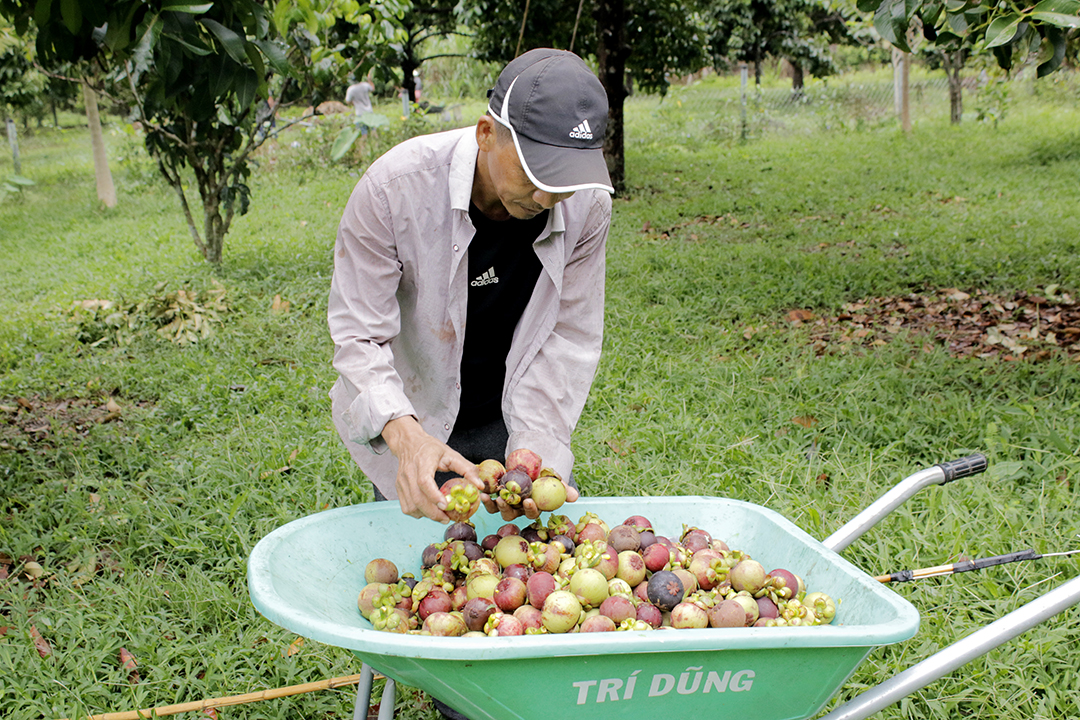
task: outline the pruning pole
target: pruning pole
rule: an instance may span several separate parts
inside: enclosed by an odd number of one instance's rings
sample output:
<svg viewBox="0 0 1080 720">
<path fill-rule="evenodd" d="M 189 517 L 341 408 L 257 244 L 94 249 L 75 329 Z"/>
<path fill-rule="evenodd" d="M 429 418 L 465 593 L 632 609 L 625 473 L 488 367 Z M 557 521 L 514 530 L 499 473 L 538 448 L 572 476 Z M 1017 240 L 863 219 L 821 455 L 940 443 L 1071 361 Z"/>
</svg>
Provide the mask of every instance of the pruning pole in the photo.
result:
<svg viewBox="0 0 1080 720">
<path fill-rule="evenodd" d="M 251 703 L 259 701 L 274 699 L 357 684 L 361 678 L 361 674 L 326 679 L 321 681 L 232 696 L 208 699 L 133 711 L 100 714 L 87 717 L 83 720 L 141 720 L 176 714 Z"/>
</svg>

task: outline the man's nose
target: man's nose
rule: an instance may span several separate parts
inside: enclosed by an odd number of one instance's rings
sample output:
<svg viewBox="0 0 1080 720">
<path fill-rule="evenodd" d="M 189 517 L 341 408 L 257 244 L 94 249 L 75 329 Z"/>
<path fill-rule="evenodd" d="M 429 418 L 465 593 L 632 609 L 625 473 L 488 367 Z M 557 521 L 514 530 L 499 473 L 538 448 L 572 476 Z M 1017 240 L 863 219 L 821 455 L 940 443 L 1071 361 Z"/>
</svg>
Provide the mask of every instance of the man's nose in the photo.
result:
<svg viewBox="0 0 1080 720">
<path fill-rule="evenodd" d="M 552 193 L 540 190 L 537 190 L 533 195 L 534 201 L 545 209 L 550 209 L 560 202 L 572 196 L 574 192 L 560 193 Z"/>
</svg>

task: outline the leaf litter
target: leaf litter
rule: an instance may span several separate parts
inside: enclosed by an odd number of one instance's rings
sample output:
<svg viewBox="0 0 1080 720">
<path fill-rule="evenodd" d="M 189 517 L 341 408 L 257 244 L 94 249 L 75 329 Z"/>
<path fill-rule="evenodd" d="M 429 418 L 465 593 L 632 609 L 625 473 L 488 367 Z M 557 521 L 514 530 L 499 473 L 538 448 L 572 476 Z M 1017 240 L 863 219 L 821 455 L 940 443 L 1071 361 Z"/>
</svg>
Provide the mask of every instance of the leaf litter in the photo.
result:
<svg viewBox="0 0 1080 720">
<path fill-rule="evenodd" d="M 967 292 L 954 288 L 890 297 L 871 297 L 847 304 L 835 315 L 818 315 L 802 308 L 787 312 L 786 319 L 791 326 L 807 328 L 813 348 L 820 355 L 846 351 L 856 347 L 869 348 L 886 345 L 902 333 L 922 340 L 925 352 L 941 346 L 953 357 L 994 358 L 1007 361 L 1044 360 L 1056 355 L 1080 359 L 1080 306 L 1068 293 L 1050 285 L 1040 295 L 1021 291 L 1006 296 L 978 289 Z"/>
</svg>

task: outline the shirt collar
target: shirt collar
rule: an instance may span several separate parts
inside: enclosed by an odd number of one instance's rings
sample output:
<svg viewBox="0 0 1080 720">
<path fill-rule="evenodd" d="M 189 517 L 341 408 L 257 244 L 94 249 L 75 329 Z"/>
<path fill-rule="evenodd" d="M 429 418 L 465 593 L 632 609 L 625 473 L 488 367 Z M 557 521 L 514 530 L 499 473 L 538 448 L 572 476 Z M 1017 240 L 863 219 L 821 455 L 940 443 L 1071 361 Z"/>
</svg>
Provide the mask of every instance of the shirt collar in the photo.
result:
<svg viewBox="0 0 1080 720">
<path fill-rule="evenodd" d="M 461 210 L 467 213 L 471 202 L 473 179 L 476 168 L 477 155 L 479 149 L 475 135 L 475 126 L 462 129 L 462 136 L 456 144 L 451 161 L 449 177 L 449 188 L 451 207 L 456 210 Z"/>
</svg>

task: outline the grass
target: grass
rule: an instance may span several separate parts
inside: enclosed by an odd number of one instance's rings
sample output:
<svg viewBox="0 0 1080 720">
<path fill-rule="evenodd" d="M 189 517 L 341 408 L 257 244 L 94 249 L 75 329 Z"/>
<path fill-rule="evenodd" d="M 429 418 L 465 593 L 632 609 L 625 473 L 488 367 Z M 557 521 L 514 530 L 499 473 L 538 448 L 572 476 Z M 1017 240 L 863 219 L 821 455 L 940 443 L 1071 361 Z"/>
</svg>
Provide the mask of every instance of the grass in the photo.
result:
<svg viewBox="0 0 1080 720">
<path fill-rule="evenodd" d="M 824 314 L 862 297 L 900 295 L 932 288 L 1035 292 L 1056 284 L 1075 295 L 1080 290 L 1077 109 L 1035 100 L 1017 105 L 999 126 L 922 119 L 908 138 L 889 127 L 769 136 L 746 144 L 671 124 L 673 108 L 634 106 L 627 119 L 629 193 L 617 201 L 608 254 L 608 318 L 603 361 L 575 438 L 576 476 L 587 495 L 724 495 L 768 506 L 823 538 L 897 481 L 923 466 L 979 450 L 991 458 L 988 474 L 922 493 L 849 548 L 844 556 L 872 574 L 1033 547 L 1042 553 L 1077 548 L 1079 365 L 1063 354 L 1039 363 L 952 357 L 923 338 L 900 336 L 881 348 L 816 352 L 785 316 L 796 307 Z M 304 642 L 260 617 L 248 601 L 244 559 L 257 540 L 292 518 L 372 498 L 331 428 L 326 392 L 334 379 L 324 321 L 335 225 L 361 167 L 324 163 L 334 131 L 317 127 L 263 155 L 253 179 L 254 211 L 234 223 L 220 269 L 199 261 L 173 197 L 120 131 L 109 137 L 121 202 L 104 211 L 95 200 L 89 144 L 82 130 L 46 131 L 22 139 L 23 173 L 38 183 L 0 205 L 0 405 L 11 408 L 19 397 L 54 410 L 47 431 L 21 432 L 12 411 L 0 410 L 0 553 L 36 559 L 52 577 L 45 586 L 0 579 L 0 716 L 16 718 L 69 718 L 272 688 L 358 672 L 358 664 L 345 650 Z M 1071 650 L 1080 638 L 1080 610 L 1072 609 L 879 714 L 884 718 L 1060 718 L 1080 715 Z M 1076 561 L 1066 557 L 897 586 L 923 613 L 916 639 L 873 651 L 840 696 L 855 695 L 1075 575 Z M 134 304 L 183 287 L 202 290 L 222 284 L 228 311 L 209 339 L 182 349 L 142 330 L 92 348 L 78 341 L 71 303 L 94 298 Z M 228 709 L 234 718 L 339 717 L 352 713 L 352 693 L 339 689 Z M 60 404 L 103 406 L 110 396 L 121 406 L 121 421 L 76 427 Z M 405 692 L 402 717 L 434 718 L 422 695 Z M 118 661 L 121 646 L 139 660 L 137 685 Z M 34 650 L 31 625 L 52 649 L 44 659 Z"/>
</svg>

